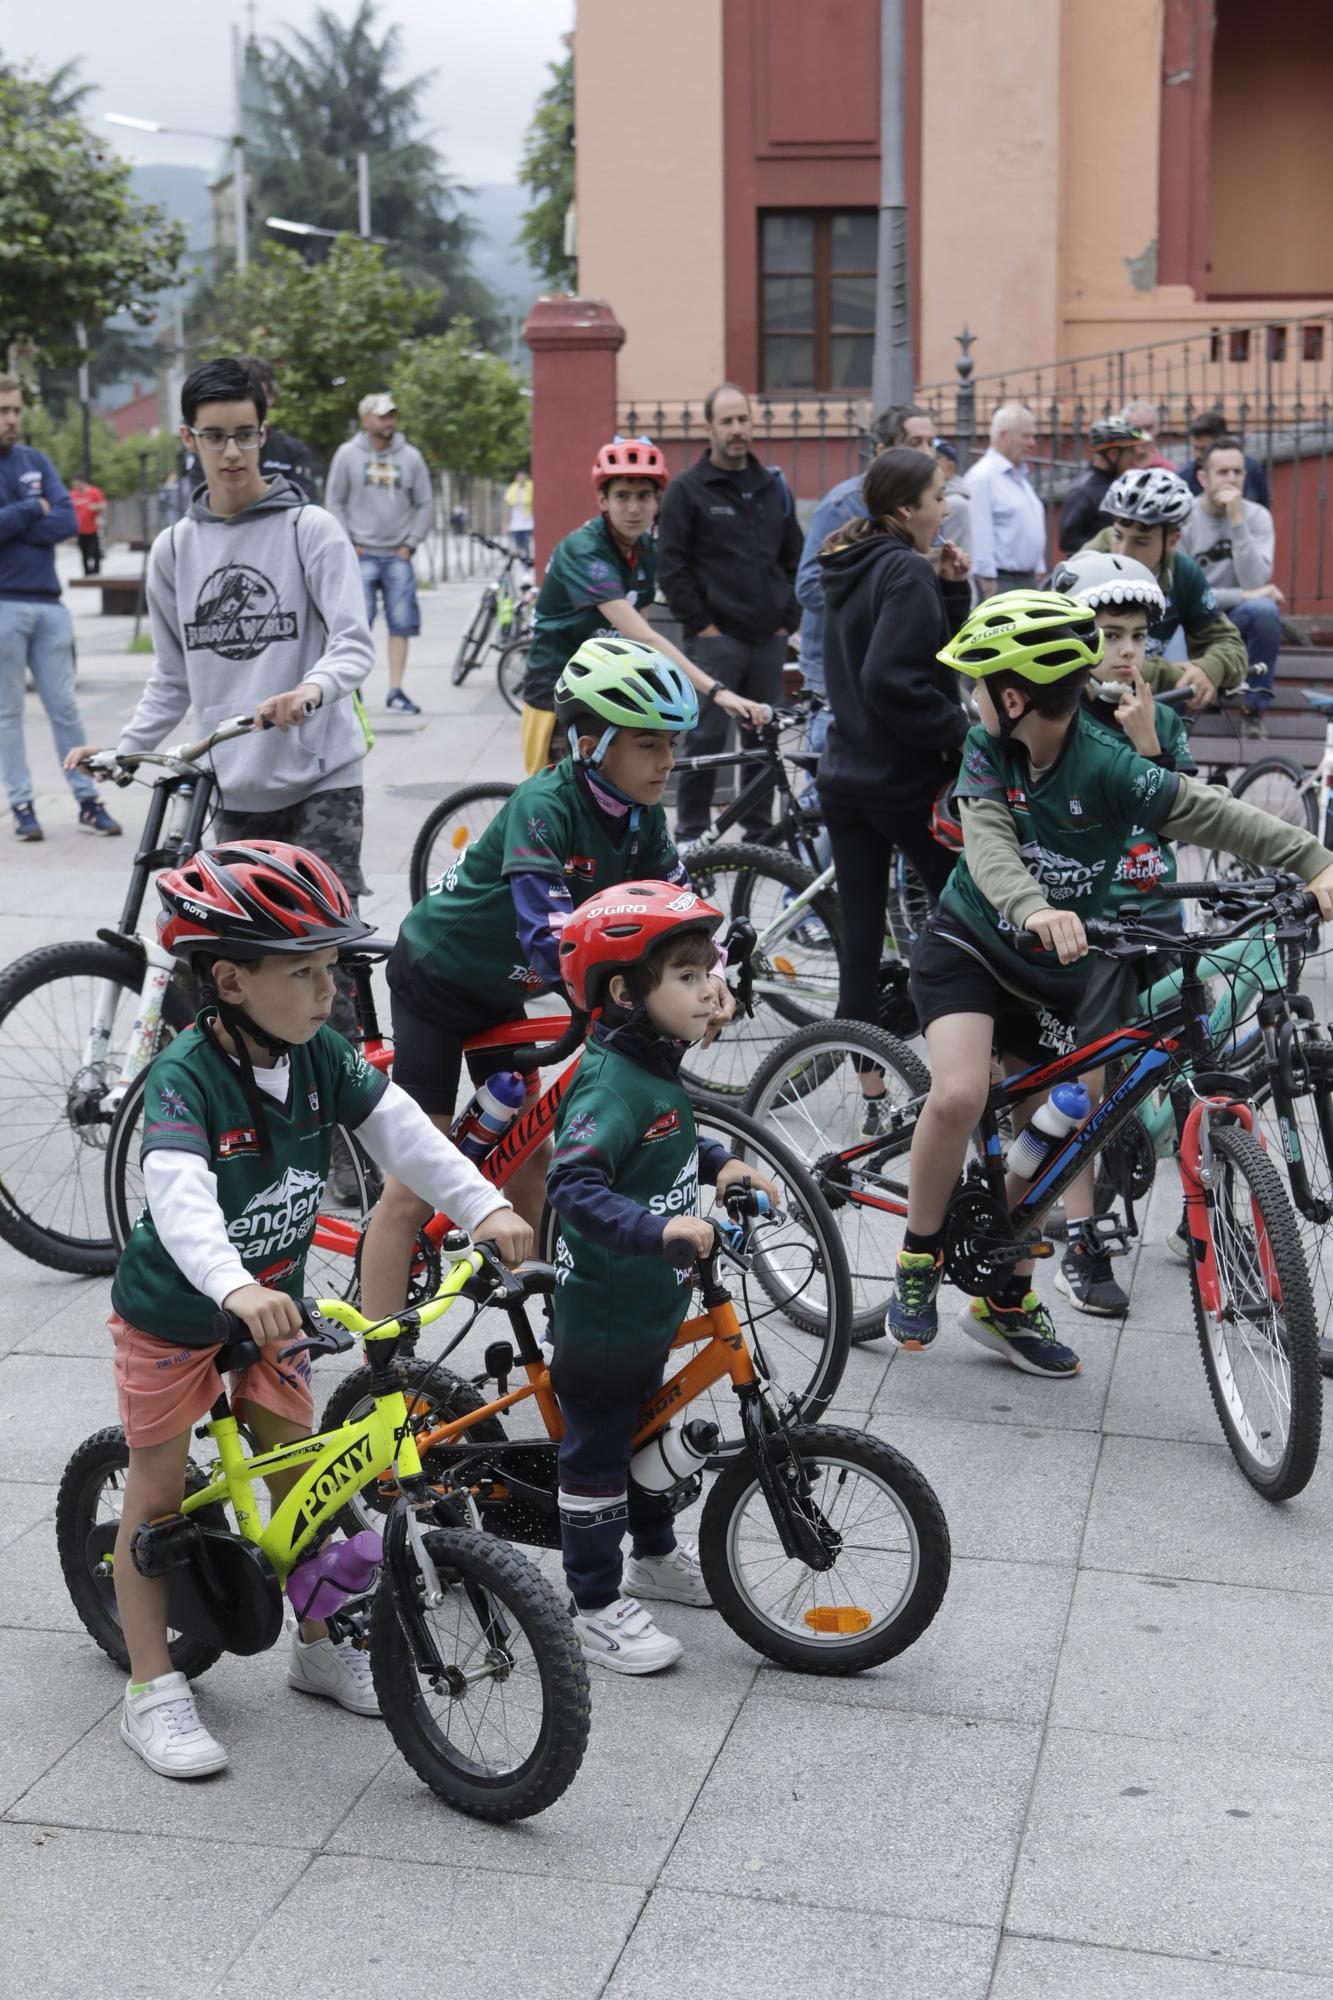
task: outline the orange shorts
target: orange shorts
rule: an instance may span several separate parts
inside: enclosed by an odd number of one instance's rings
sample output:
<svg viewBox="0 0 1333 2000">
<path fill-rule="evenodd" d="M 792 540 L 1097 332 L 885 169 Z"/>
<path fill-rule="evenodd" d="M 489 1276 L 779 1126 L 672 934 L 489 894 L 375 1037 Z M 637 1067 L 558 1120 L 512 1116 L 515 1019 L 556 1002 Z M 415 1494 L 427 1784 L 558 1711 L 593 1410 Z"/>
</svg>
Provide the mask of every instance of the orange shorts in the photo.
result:
<svg viewBox="0 0 1333 2000">
<path fill-rule="evenodd" d="M 206 1416 L 219 1395 L 219 1378 L 213 1359 L 219 1347 L 181 1347 L 135 1328 L 113 1311 L 107 1322 L 115 1346 L 114 1369 L 122 1427 L 130 1447 L 144 1450 L 187 1432 Z M 313 1429 L 314 1413 L 309 1357 L 302 1352 L 278 1368 L 266 1348 L 261 1363 L 229 1377 L 232 1406 L 248 1402 L 291 1421 L 302 1433 Z"/>
</svg>

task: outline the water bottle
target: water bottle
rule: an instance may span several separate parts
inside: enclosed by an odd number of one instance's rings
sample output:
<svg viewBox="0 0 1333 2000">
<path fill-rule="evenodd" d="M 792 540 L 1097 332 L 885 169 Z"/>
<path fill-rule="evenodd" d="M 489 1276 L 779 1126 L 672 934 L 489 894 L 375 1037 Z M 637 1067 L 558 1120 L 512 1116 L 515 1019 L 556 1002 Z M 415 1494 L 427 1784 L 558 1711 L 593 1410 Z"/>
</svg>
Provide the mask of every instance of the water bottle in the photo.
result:
<svg viewBox="0 0 1333 2000">
<path fill-rule="evenodd" d="M 327 1618 L 350 1596 L 361 1595 L 371 1588 L 382 1559 L 381 1537 L 372 1530 L 362 1530 L 348 1540 L 325 1544 L 318 1552 L 299 1563 L 288 1578 L 287 1595 L 298 1620 Z"/>
<path fill-rule="evenodd" d="M 516 1072 L 502 1071 L 490 1076 L 481 1084 L 455 1124 L 451 1134 L 453 1143 L 474 1163 L 484 1159 L 513 1122 L 526 1097 L 526 1080 Z"/>
<path fill-rule="evenodd" d="M 1079 1081 L 1057 1085 L 1010 1147 L 1006 1163 L 1009 1171 L 1022 1179 L 1033 1179 L 1053 1145 L 1066 1137 L 1088 1117 L 1091 1107 L 1087 1091 Z"/>
<path fill-rule="evenodd" d="M 716 1450 L 720 1441 L 720 1432 L 716 1423 L 696 1418 L 681 1428 L 669 1426 L 640 1448 L 631 1459 L 628 1473 L 636 1485 L 646 1492 L 664 1493 L 702 1470 L 705 1462 Z"/>
</svg>

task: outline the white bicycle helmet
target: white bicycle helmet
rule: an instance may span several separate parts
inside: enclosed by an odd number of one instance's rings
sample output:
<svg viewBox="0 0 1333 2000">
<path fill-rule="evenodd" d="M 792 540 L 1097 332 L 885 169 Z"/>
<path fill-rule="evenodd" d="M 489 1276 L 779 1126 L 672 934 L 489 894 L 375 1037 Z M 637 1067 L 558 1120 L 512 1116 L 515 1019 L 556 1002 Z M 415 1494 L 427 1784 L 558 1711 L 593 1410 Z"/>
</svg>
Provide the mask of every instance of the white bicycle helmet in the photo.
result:
<svg viewBox="0 0 1333 2000">
<path fill-rule="evenodd" d="M 1146 526 L 1176 526 L 1184 521 L 1193 508 L 1194 496 L 1182 476 L 1163 467 L 1136 468 L 1119 475 L 1109 488 L 1101 503 L 1101 511 L 1118 518 L 1136 521 Z"/>
<path fill-rule="evenodd" d="M 1165 597 L 1157 580 L 1147 566 L 1131 558 L 1108 552 L 1085 551 L 1058 564 L 1051 578 L 1051 588 L 1094 610 L 1110 606 L 1141 606 L 1148 614 L 1151 623 L 1165 614 Z"/>
</svg>

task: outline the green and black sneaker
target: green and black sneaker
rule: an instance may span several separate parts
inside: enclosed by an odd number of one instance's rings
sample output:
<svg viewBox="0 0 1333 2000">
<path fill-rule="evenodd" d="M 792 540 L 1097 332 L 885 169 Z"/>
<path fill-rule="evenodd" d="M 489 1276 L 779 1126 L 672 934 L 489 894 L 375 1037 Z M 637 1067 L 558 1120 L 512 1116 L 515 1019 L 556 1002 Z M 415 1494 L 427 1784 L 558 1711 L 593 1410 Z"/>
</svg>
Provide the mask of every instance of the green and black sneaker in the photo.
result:
<svg viewBox="0 0 1333 2000">
<path fill-rule="evenodd" d="M 974 1298 L 960 1316 L 961 1329 L 973 1340 L 999 1354 L 1021 1371 L 1050 1378 L 1075 1377 L 1082 1366 L 1076 1353 L 1058 1341 L 1051 1318 L 1035 1292 L 1029 1290 L 1019 1307 L 1004 1308 L 985 1298 Z"/>
</svg>

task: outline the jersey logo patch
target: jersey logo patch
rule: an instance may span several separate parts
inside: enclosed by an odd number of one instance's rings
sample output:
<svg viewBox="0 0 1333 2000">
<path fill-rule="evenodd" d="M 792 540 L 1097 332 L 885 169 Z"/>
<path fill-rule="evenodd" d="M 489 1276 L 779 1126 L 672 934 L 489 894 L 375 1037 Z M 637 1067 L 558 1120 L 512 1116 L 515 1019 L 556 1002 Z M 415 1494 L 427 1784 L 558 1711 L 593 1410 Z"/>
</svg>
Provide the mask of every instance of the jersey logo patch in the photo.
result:
<svg viewBox="0 0 1333 2000">
<path fill-rule="evenodd" d="M 160 1110 L 169 1118 L 184 1120 L 190 1118 L 189 1110 L 181 1094 L 175 1087 L 167 1086 L 160 1091 Z"/>
<path fill-rule="evenodd" d="M 576 1114 L 569 1122 L 566 1135 L 569 1140 L 579 1145 L 589 1143 L 596 1133 L 597 1123 L 595 1115 L 589 1111 Z"/>
<path fill-rule="evenodd" d="M 223 1160 L 259 1151 L 258 1134 L 256 1128 L 233 1128 L 220 1134 L 217 1144 L 219 1158 Z"/>
<path fill-rule="evenodd" d="M 590 857 L 571 855 L 563 866 L 564 875 L 590 882 L 595 881 L 596 861 Z"/>
<path fill-rule="evenodd" d="M 654 1119 L 642 1135 L 642 1143 L 649 1143 L 670 1137 L 680 1132 L 681 1126 L 679 1111 L 673 1108 Z"/>
<path fill-rule="evenodd" d="M 312 1112 L 318 1113 L 320 1108 L 320 1102 L 318 1090 L 311 1090 L 308 1094 L 308 1102 Z"/>
<path fill-rule="evenodd" d="M 1028 810 L 1028 804 L 1025 791 L 1020 787 L 1011 787 L 1006 790 L 1006 801 L 1010 808 L 1018 810 Z"/>
<path fill-rule="evenodd" d="M 547 844 L 549 836 L 544 820 L 539 815 L 532 815 L 527 819 L 526 828 L 529 838 L 535 843 L 543 845 Z"/>
<path fill-rule="evenodd" d="M 1069 810 L 1070 814 L 1077 817 L 1082 815 L 1083 811 L 1083 807 L 1080 799 L 1075 796 L 1071 796 L 1069 800 Z"/>
</svg>

